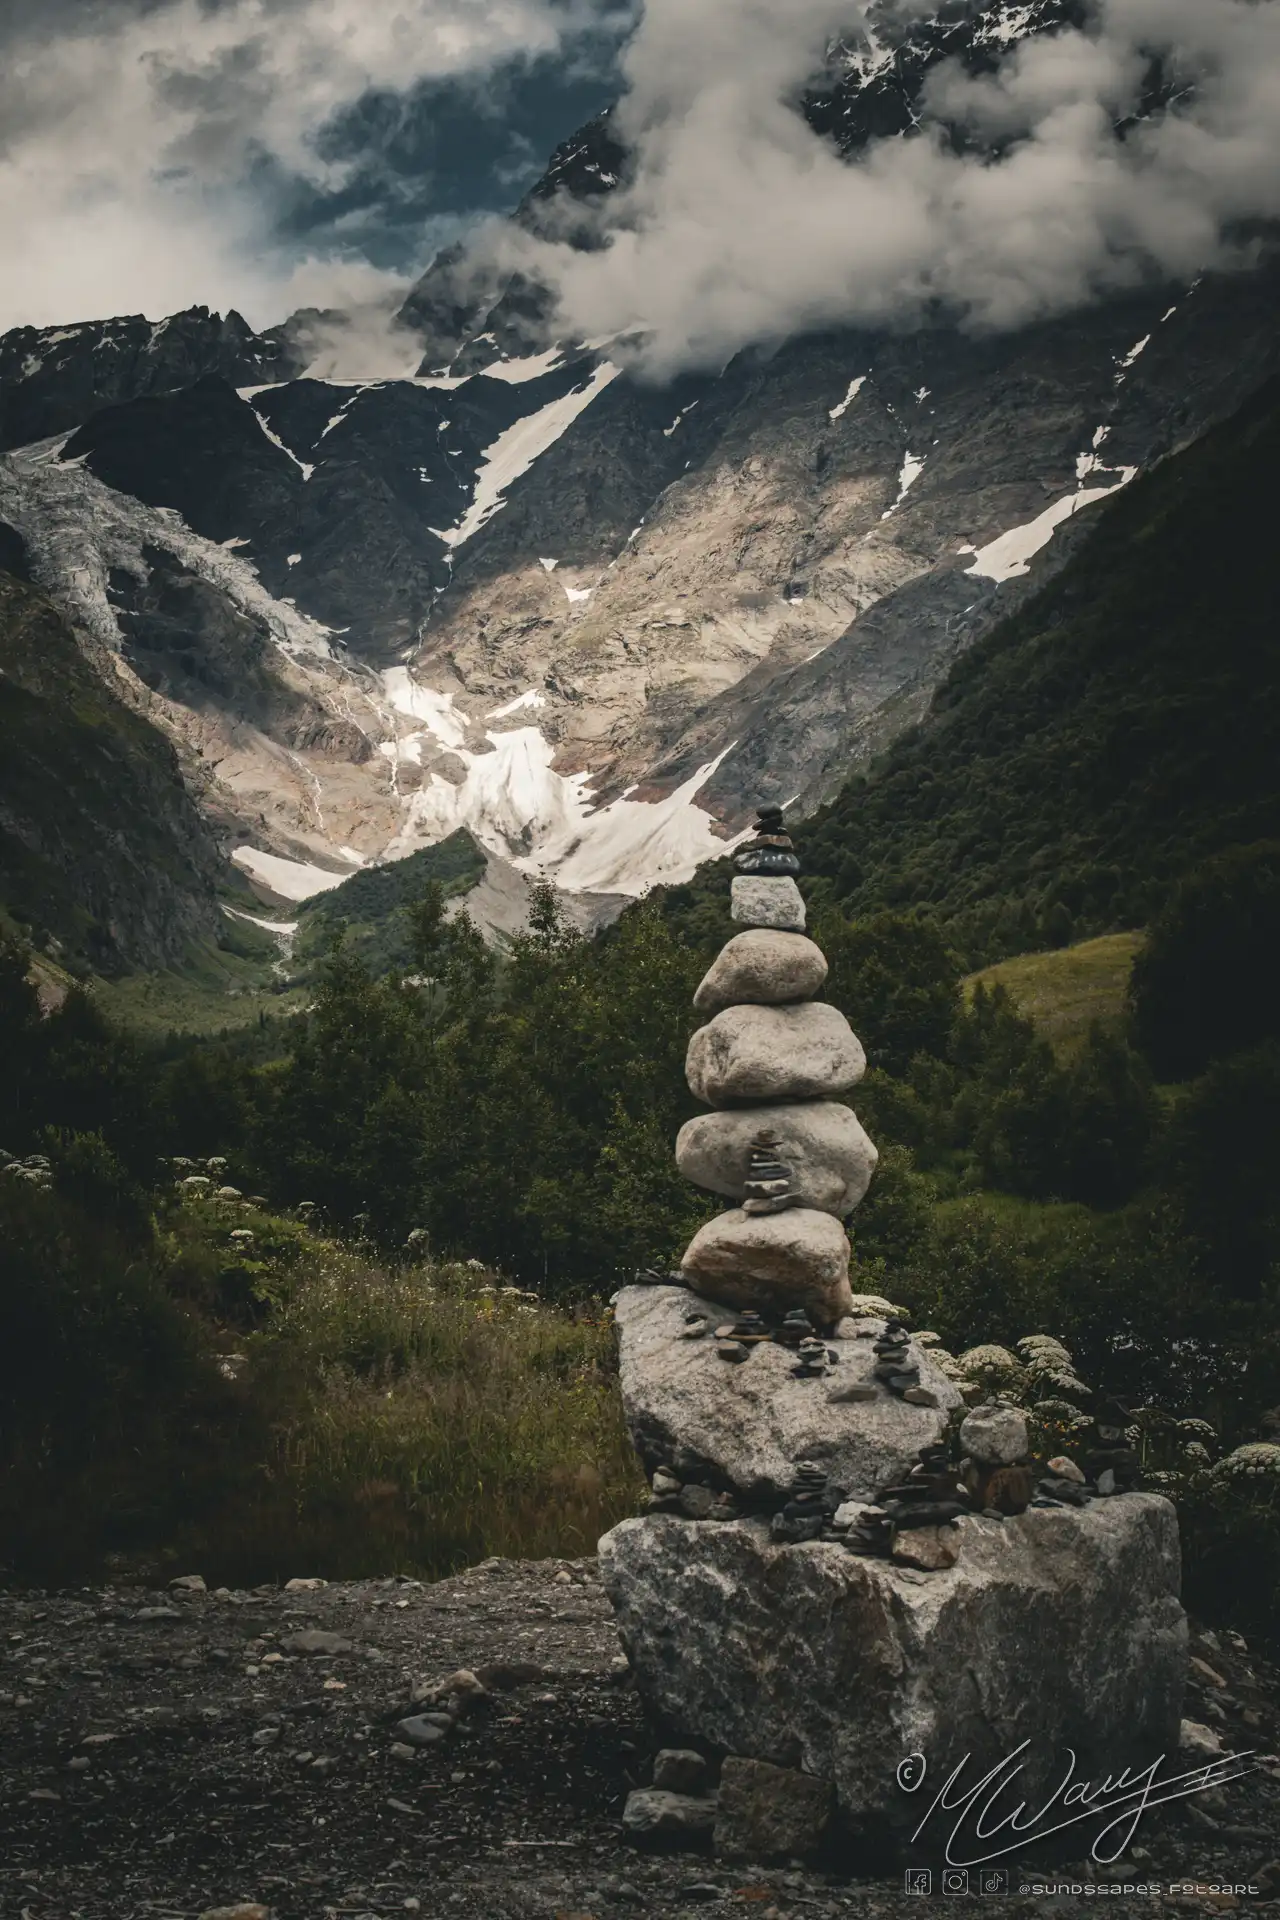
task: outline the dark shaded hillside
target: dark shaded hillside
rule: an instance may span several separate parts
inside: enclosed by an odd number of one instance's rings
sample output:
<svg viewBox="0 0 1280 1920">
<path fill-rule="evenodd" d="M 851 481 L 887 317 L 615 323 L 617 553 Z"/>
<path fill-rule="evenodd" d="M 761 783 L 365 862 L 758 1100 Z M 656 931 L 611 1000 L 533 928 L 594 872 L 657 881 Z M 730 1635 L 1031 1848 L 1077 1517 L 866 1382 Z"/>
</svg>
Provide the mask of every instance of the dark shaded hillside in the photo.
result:
<svg viewBox="0 0 1280 1920">
<path fill-rule="evenodd" d="M 255 334 L 238 312 L 219 314 L 198 305 L 156 324 L 139 314 L 51 328 L 18 327 L 0 336 L 0 448 L 17 447 L 75 429 L 102 407 L 179 389 L 214 373 L 241 385 L 289 378 L 300 372 L 308 357 L 305 337 L 311 316 L 303 312 L 265 334 Z"/>
<path fill-rule="evenodd" d="M 115 698 L 86 664 L 66 623 L 44 596 L 9 573 L 0 572 L 0 913 L 32 931 L 38 943 L 53 935 L 69 960 L 106 972 L 176 963 L 194 940 L 217 938 L 223 922 L 213 893 L 222 865 L 214 842 L 183 785 L 174 750 L 150 724 Z"/>
<path fill-rule="evenodd" d="M 1007 949 L 1031 929 L 1054 938 L 1146 921 L 1187 867 L 1228 845 L 1280 834 L 1280 576 L 1274 538 L 1275 476 L 1280 455 L 1280 383 L 1270 383 L 1229 421 L 1137 482 L 1108 507 L 1076 557 L 1046 590 L 955 664 L 923 726 L 902 738 L 870 778 L 854 780 L 803 833 L 807 865 L 851 911 L 914 904 L 987 930 L 986 944 Z"/>
<path fill-rule="evenodd" d="M 304 903 L 299 912 L 300 925 L 293 957 L 305 967 L 327 954 L 340 930 L 344 930 L 348 948 L 378 975 L 413 965 L 413 945 L 407 907 L 421 899 L 430 881 L 438 883 L 447 897 L 465 894 L 483 878 L 487 860 L 470 833 L 463 828 L 442 841 L 399 860 L 362 870 L 333 890 Z"/>
</svg>

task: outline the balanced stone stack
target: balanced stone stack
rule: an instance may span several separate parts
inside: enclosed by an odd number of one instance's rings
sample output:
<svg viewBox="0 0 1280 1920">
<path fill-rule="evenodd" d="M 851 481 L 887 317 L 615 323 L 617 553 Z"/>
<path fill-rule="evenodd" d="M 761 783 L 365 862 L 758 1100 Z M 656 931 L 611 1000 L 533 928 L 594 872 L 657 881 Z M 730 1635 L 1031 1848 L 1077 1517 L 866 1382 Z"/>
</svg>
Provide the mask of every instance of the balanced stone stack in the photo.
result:
<svg viewBox="0 0 1280 1920">
<path fill-rule="evenodd" d="M 680 1263 L 689 1285 L 731 1305 L 779 1315 L 801 1307 L 822 1330 L 831 1330 L 851 1309 L 848 1241 L 841 1222 L 864 1196 L 876 1164 L 877 1152 L 843 1098 L 866 1072 L 863 1048 L 838 1009 L 815 1000 L 827 977 L 827 960 L 805 933 L 805 906 L 794 877 L 800 866 L 778 808 L 761 810 L 756 838 L 736 856 L 731 917 L 744 929 L 727 942 L 695 994 L 695 1009 L 712 1017 L 692 1036 L 686 1072 L 692 1093 L 716 1111 L 689 1122 L 677 1138 L 676 1162 L 692 1182 L 741 1203 L 699 1230 Z"/>
<path fill-rule="evenodd" d="M 1176 1519 L 1166 1499 L 1134 1491 L 1120 1410 L 1106 1409 L 1088 1465 L 1103 1500 L 1081 1491 L 1084 1474 L 1064 1457 L 1036 1468 L 1023 1415 L 999 1403 L 965 1412 L 957 1386 L 884 1303 L 851 1295 L 845 1220 L 867 1192 L 877 1154 L 845 1099 L 865 1071 L 864 1051 L 840 1012 L 819 1000 L 827 963 L 806 932 L 795 857 L 778 809 L 764 810 L 731 887 L 737 927 L 699 987 L 694 1004 L 708 1018 L 688 1047 L 688 1083 L 710 1110 L 680 1130 L 676 1159 L 690 1181 L 735 1203 L 695 1234 L 676 1273 L 615 1295 L 623 1410 L 654 1489 L 649 1512 L 616 1526 L 600 1543 L 600 1566 L 639 1691 L 661 1725 L 688 1743 L 826 1782 L 844 1830 L 912 1831 L 924 1812 L 898 1784 L 898 1760 L 920 1752 L 937 1784 L 970 1755 L 972 1779 L 1029 1741 L 1020 1792 L 1049 1787 L 1074 1748 L 1078 1772 L 1112 1772 L 1175 1746 L 1186 1660 Z"/>
</svg>

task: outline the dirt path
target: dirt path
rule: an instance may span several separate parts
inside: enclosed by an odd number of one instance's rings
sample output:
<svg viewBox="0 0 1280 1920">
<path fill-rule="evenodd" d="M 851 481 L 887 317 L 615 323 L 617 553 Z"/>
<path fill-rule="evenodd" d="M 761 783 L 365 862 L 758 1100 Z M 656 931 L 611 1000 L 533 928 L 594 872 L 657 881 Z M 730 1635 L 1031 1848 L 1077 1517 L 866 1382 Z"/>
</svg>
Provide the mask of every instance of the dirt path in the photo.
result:
<svg viewBox="0 0 1280 1920">
<path fill-rule="evenodd" d="M 398 1581 L 228 1594 L 112 1590 L 0 1595 L 0 1820 L 0 1916 L 28 1920 L 192 1920 L 209 1908 L 257 1901 L 277 1920 L 415 1914 L 461 1920 L 598 1920 L 651 1915 L 920 1915 L 921 1906 L 893 1882 L 726 1866 L 706 1858 L 639 1856 L 623 1843 L 619 1816 L 629 1788 L 647 1781 L 655 1741 L 620 1664 L 612 1617 L 589 1562 L 492 1562 L 434 1586 Z M 1280 1852 L 1280 1762 L 1213 1798 L 1149 1817 L 1124 1876 L 1152 1881 L 1253 1882 L 1280 1897 L 1280 1876 L 1259 1883 L 1259 1870 Z M 1187 1712 L 1218 1720 L 1230 1747 L 1276 1745 L 1275 1679 L 1220 1642 L 1217 1687 L 1198 1681 Z M 482 1671 L 492 1694 L 436 1746 L 411 1750 L 396 1734 L 418 1684 L 462 1667 Z M 1018 1897 L 1016 1886 L 999 1913 L 1221 1911 L 1235 1899 Z M 318 1632 L 339 1640 L 304 1652 L 293 1636 Z"/>
</svg>

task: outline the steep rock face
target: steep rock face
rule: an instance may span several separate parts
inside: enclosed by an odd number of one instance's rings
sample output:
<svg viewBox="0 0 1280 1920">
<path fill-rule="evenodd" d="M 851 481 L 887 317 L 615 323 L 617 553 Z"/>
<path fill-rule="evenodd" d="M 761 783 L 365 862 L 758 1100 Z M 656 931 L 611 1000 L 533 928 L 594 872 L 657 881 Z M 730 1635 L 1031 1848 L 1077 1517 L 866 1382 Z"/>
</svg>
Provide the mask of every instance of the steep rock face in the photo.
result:
<svg viewBox="0 0 1280 1920">
<path fill-rule="evenodd" d="M 12 334 L 0 342 L 0 446 L 0 502 L 40 586 L 68 612 L 99 661 L 122 657 L 154 695 L 156 720 L 202 750 L 207 804 L 254 848 L 327 872 L 412 852 L 463 828 L 525 879 L 545 870 L 594 917 L 601 903 L 688 876 L 763 797 L 814 807 L 924 709 L 947 666 L 1054 572 L 1105 496 L 1223 415 L 1280 364 L 1274 325 L 1277 267 L 1142 293 L 1011 335 L 824 333 L 656 389 L 618 369 L 608 348 L 548 345 L 546 296 L 522 280 L 480 294 L 456 250 L 435 261 L 400 316 L 424 345 L 419 371 L 342 377 L 338 358 L 314 353 L 325 316 L 304 315 L 264 336 L 199 308 L 158 325 L 135 319 Z M 1011 43 L 1079 16 L 1075 0 L 966 0 L 905 24 L 874 6 L 860 34 L 831 48 L 827 75 L 803 103 L 811 124 L 852 156 L 874 136 L 907 134 L 922 80 L 943 57 L 984 72 Z M 563 144 L 516 216 L 529 228 L 573 237 L 628 173 L 613 114 L 604 114 Z M 183 681 L 143 660 L 140 621 L 181 621 L 172 588 L 139 562 L 126 589 L 110 528 L 127 520 L 134 551 L 170 550 L 203 584 Z M 260 676 L 238 686 L 194 655 L 245 616 L 282 656 L 271 668 L 307 710 L 264 714 Z M 1152 68 L 1147 105 L 1163 100 L 1166 81 Z"/>
<path fill-rule="evenodd" d="M 28 444 L 73 429 L 102 406 L 179 389 L 213 372 L 239 382 L 287 379 L 302 369 L 306 356 L 289 325 L 258 336 L 236 312 L 220 315 L 198 306 L 155 324 L 141 315 L 42 329 L 23 326 L 0 337 L 0 449 Z"/>
<path fill-rule="evenodd" d="M 89 667 L 64 619 L 42 595 L 11 575 L 0 573 L 0 899 L 17 922 L 51 933 L 69 955 L 102 971 L 177 963 L 193 940 L 216 938 L 221 920 L 214 890 L 223 868 L 214 842 L 183 784 L 175 751 L 163 735 L 117 698 Z"/>
<path fill-rule="evenodd" d="M 1176 1751 L 1186 1656 L 1186 1625 L 1178 1599 L 1179 1558 L 1175 1510 L 1158 1495 L 1128 1494 L 1077 1509 L 1032 1509 L 1004 1523 L 976 1516 L 960 1522 L 956 1564 L 927 1574 L 818 1543 L 778 1547 L 761 1520 L 693 1523 L 665 1515 L 624 1521 L 600 1542 L 600 1568 L 642 1695 L 663 1726 L 686 1738 L 833 1781 L 843 1821 L 856 1828 L 881 1823 L 901 1838 L 916 1828 L 953 1768 L 965 1768 L 955 1800 L 1028 1741 L 1022 1772 L 997 1806 L 1000 1813 L 1059 1782 L 1073 1753 L 1076 1779 L 1098 1778 Z M 914 1796 L 899 1787 L 897 1766 L 910 1755 L 925 1756 Z M 958 1818 L 954 1813 L 917 1850 L 927 1856 Z"/>
</svg>

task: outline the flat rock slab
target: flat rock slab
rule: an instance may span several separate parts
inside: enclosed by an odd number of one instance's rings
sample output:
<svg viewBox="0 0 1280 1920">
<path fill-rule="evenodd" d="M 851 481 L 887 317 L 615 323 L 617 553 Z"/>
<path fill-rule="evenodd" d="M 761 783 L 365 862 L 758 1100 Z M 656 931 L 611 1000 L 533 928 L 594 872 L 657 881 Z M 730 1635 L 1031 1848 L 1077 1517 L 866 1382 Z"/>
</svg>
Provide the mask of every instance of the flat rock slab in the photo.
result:
<svg viewBox="0 0 1280 1920">
<path fill-rule="evenodd" d="M 930 1368 L 927 1352 L 918 1352 L 922 1382 L 938 1396 L 938 1408 L 910 1406 L 873 1381 L 872 1339 L 856 1335 L 859 1327 L 880 1332 L 883 1320 L 845 1321 L 829 1345 L 841 1356 L 825 1380 L 796 1378 L 795 1354 L 772 1341 L 755 1346 L 745 1362 L 730 1366 L 717 1356 L 715 1338 L 685 1339 L 687 1313 L 701 1312 L 714 1322 L 724 1317 L 721 1305 L 682 1287 L 626 1287 L 615 1299 L 624 1410 L 636 1447 L 648 1467 L 669 1463 L 680 1478 L 729 1486 L 749 1498 L 779 1504 L 790 1490 L 798 1459 L 820 1461 L 835 1483 L 851 1495 L 866 1497 L 902 1476 L 922 1448 L 938 1439 L 961 1398 L 954 1384 Z M 871 1400 L 834 1404 L 827 1396 L 836 1383 L 873 1387 Z"/>
<path fill-rule="evenodd" d="M 662 1515 L 624 1521 L 600 1541 L 600 1568 L 642 1696 L 661 1723 L 685 1738 L 831 1781 L 844 1823 L 910 1832 L 955 1767 L 970 1786 L 1026 1741 L 1025 1768 L 1009 1805 L 1061 1778 L 1073 1748 L 1077 1777 L 1116 1775 L 1122 1767 L 1176 1752 L 1186 1666 L 1186 1623 L 1177 1597 L 1180 1565 L 1175 1509 L 1162 1496 L 1128 1493 L 1082 1509 L 1034 1509 L 1003 1523 L 972 1516 L 960 1522 L 957 1565 L 929 1574 L 850 1554 L 839 1545 L 773 1546 L 764 1520 L 692 1524 Z M 912 1754 L 924 1755 L 928 1770 L 913 1794 L 897 1785 L 897 1764 Z"/>
<path fill-rule="evenodd" d="M 842 1013 L 828 1003 L 810 1002 L 791 1006 L 736 1006 L 727 1008 L 692 1035 L 686 1058 L 686 1077 L 694 1097 L 716 1107 L 797 1099 L 840 1098 L 862 1079 L 866 1067 L 865 1052 Z"/>
<path fill-rule="evenodd" d="M 634 1790 L 628 1797 L 623 1812 L 623 1827 L 628 1836 L 639 1841 L 657 1841 L 690 1842 L 710 1837 L 716 1821 L 717 1800 L 714 1795 L 697 1797 L 656 1788 Z"/>
<path fill-rule="evenodd" d="M 793 932 L 755 928 L 736 935 L 726 943 L 695 992 L 693 1004 L 699 1012 L 713 1014 L 733 1004 L 780 1004 L 810 999 L 820 991 L 828 975 L 828 964 L 819 947 L 812 940 Z"/>
<path fill-rule="evenodd" d="M 697 1186 L 740 1201 L 749 1172 L 751 1150 L 762 1132 L 777 1138 L 776 1154 L 787 1165 L 800 1206 L 815 1208 L 843 1218 L 857 1206 L 866 1193 L 878 1159 L 877 1151 L 850 1107 L 831 1100 L 780 1103 L 748 1109 L 731 1109 L 697 1116 L 682 1127 L 676 1142 L 676 1160 L 682 1174 Z"/>
<path fill-rule="evenodd" d="M 806 924 L 805 902 L 795 881 L 789 877 L 735 875 L 731 882 L 731 918 L 744 926 L 803 932 Z"/>
</svg>

